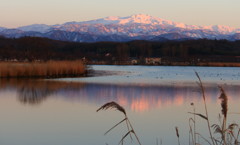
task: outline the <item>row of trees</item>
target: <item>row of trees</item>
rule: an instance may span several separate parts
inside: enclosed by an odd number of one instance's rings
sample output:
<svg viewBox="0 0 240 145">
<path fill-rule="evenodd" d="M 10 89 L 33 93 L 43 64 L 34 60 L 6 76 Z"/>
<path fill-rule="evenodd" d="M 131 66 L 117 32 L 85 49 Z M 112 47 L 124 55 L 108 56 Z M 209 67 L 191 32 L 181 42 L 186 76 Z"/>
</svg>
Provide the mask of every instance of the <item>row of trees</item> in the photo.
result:
<svg viewBox="0 0 240 145">
<path fill-rule="evenodd" d="M 175 58 L 179 60 L 183 59 L 203 57 L 208 59 L 221 57 L 221 59 L 228 61 L 238 61 L 238 56 L 240 56 L 240 41 L 235 41 L 233 42 L 225 40 L 208 40 L 204 39 L 200 40 L 173 41 L 161 42 L 141 41 L 121 42 L 108 42 L 86 43 L 65 42 L 44 38 L 30 37 L 26 37 L 15 39 L 0 37 L 0 59 L 3 60 L 17 59 L 18 60 L 26 60 L 26 59 L 30 61 L 35 60 L 66 60 L 79 59 L 85 57 L 91 60 L 101 61 L 102 60 L 127 60 L 130 58 L 160 57 L 165 58 Z"/>
</svg>

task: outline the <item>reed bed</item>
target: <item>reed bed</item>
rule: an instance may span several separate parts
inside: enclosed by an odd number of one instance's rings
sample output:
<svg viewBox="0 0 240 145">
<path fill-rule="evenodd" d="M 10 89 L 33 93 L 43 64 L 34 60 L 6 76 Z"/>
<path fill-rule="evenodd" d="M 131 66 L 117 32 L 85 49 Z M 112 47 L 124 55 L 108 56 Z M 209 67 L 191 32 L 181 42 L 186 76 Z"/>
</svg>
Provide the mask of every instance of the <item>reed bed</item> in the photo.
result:
<svg viewBox="0 0 240 145">
<path fill-rule="evenodd" d="M 86 74 L 86 68 L 82 61 L 49 61 L 45 62 L 0 62 L 0 78 L 50 78 L 69 77 L 75 77 L 82 76 Z"/>
</svg>

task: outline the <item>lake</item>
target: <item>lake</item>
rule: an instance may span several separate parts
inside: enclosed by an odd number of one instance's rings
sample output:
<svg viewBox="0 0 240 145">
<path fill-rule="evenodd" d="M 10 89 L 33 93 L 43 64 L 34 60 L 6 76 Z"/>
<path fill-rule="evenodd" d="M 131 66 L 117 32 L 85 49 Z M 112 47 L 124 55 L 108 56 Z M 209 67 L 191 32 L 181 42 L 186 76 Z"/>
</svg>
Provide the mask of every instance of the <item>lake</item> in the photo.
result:
<svg viewBox="0 0 240 145">
<path fill-rule="evenodd" d="M 193 111 L 193 106 L 189 105 L 193 102 L 197 112 L 204 114 L 204 106 L 199 86 L 197 84 L 197 78 L 194 71 L 199 73 L 205 88 L 207 100 L 207 106 L 209 110 L 209 118 L 211 124 L 218 123 L 218 117 L 221 112 L 220 100 L 217 98 L 221 95 L 218 86 L 222 86 L 225 90 L 229 100 L 229 123 L 239 123 L 240 115 L 234 113 L 240 113 L 239 109 L 240 103 L 240 68 L 234 67 L 187 67 L 165 66 L 120 66 L 98 65 L 91 66 L 97 76 L 82 78 L 69 78 L 46 80 L 19 80 L 13 79 L 0 81 L 0 145 L 107 145 L 118 144 L 122 137 L 127 133 L 127 129 L 124 123 L 117 127 L 108 134 L 104 135 L 105 132 L 118 122 L 124 118 L 122 113 L 113 109 L 104 111 L 96 112 L 97 109 L 107 102 L 114 101 L 124 107 L 133 126 L 143 145 L 156 145 L 157 140 L 163 144 L 168 145 L 178 144 L 175 127 L 178 127 L 179 131 L 181 144 L 188 144 L 189 140 L 189 118 L 194 116 L 188 113 Z M 209 138 L 206 121 L 197 116 L 196 127 L 197 132 L 201 133 L 205 138 Z M 131 141 L 128 136 L 123 144 L 138 144 L 135 140 Z M 200 144 L 207 144 L 203 139 L 199 138 Z"/>
</svg>

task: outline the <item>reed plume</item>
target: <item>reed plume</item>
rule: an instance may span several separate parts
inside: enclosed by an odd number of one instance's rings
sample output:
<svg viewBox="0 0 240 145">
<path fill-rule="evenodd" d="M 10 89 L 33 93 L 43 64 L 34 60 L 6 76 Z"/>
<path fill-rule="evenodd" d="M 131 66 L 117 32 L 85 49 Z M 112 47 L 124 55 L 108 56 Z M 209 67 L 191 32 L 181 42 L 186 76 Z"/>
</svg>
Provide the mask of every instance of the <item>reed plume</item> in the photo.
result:
<svg viewBox="0 0 240 145">
<path fill-rule="evenodd" d="M 221 100 L 221 104 L 222 110 L 221 110 L 224 117 L 225 118 L 227 118 L 228 104 L 228 98 L 223 88 L 219 86 L 221 93 L 220 97 L 218 98 Z"/>
<path fill-rule="evenodd" d="M 221 105 L 222 111 L 221 109 L 222 114 L 224 117 L 223 116 L 222 131 L 222 139 L 225 145 L 227 144 L 226 141 L 226 132 L 225 134 L 226 126 L 227 119 L 228 103 L 228 98 L 223 88 L 219 86 L 221 93 L 220 97 L 219 98 L 221 101 Z"/>
<path fill-rule="evenodd" d="M 125 115 L 126 115 L 126 112 L 124 108 L 115 102 L 110 102 L 108 103 L 107 103 L 100 107 L 97 111 L 97 112 L 101 110 L 113 109 L 114 108 L 117 110 L 121 112 Z"/>
<path fill-rule="evenodd" d="M 115 109 L 123 113 L 125 117 L 124 119 L 119 122 L 111 128 L 105 133 L 105 135 L 116 127 L 123 122 L 126 121 L 126 123 L 128 131 L 121 139 L 119 143 L 119 144 L 122 143 L 122 145 L 124 140 L 129 134 L 131 139 L 132 139 L 131 133 L 132 134 L 135 136 L 135 137 L 139 145 L 141 145 L 140 141 L 137 135 L 136 134 L 134 129 L 131 123 L 128 118 L 127 114 L 124 108 L 115 102 L 110 102 L 108 103 L 107 103 L 103 105 L 98 109 L 97 108 L 97 112 L 101 110 L 114 109 Z"/>
</svg>

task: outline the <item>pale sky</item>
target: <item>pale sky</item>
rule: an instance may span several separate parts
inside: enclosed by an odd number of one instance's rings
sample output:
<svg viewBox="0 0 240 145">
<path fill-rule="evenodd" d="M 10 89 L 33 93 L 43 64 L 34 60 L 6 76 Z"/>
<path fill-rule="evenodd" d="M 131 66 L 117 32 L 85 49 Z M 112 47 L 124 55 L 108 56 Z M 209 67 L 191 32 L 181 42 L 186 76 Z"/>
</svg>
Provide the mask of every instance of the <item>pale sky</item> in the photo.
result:
<svg viewBox="0 0 240 145">
<path fill-rule="evenodd" d="M 26 25 L 35 24 L 50 24 L 48 25 L 60 24 L 71 21 L 82 21 L 89 20 L 111 16 L 129 16 L 135 14 L 147 14 L 156 17 L 178 22 L 182 22 L 186 24 L 201 25 L 225 25 L 237 28 L 240 28 L 240 0 L 0 0 L 0 27 L 4 27 L 13 28 Z"/>
</svg>

